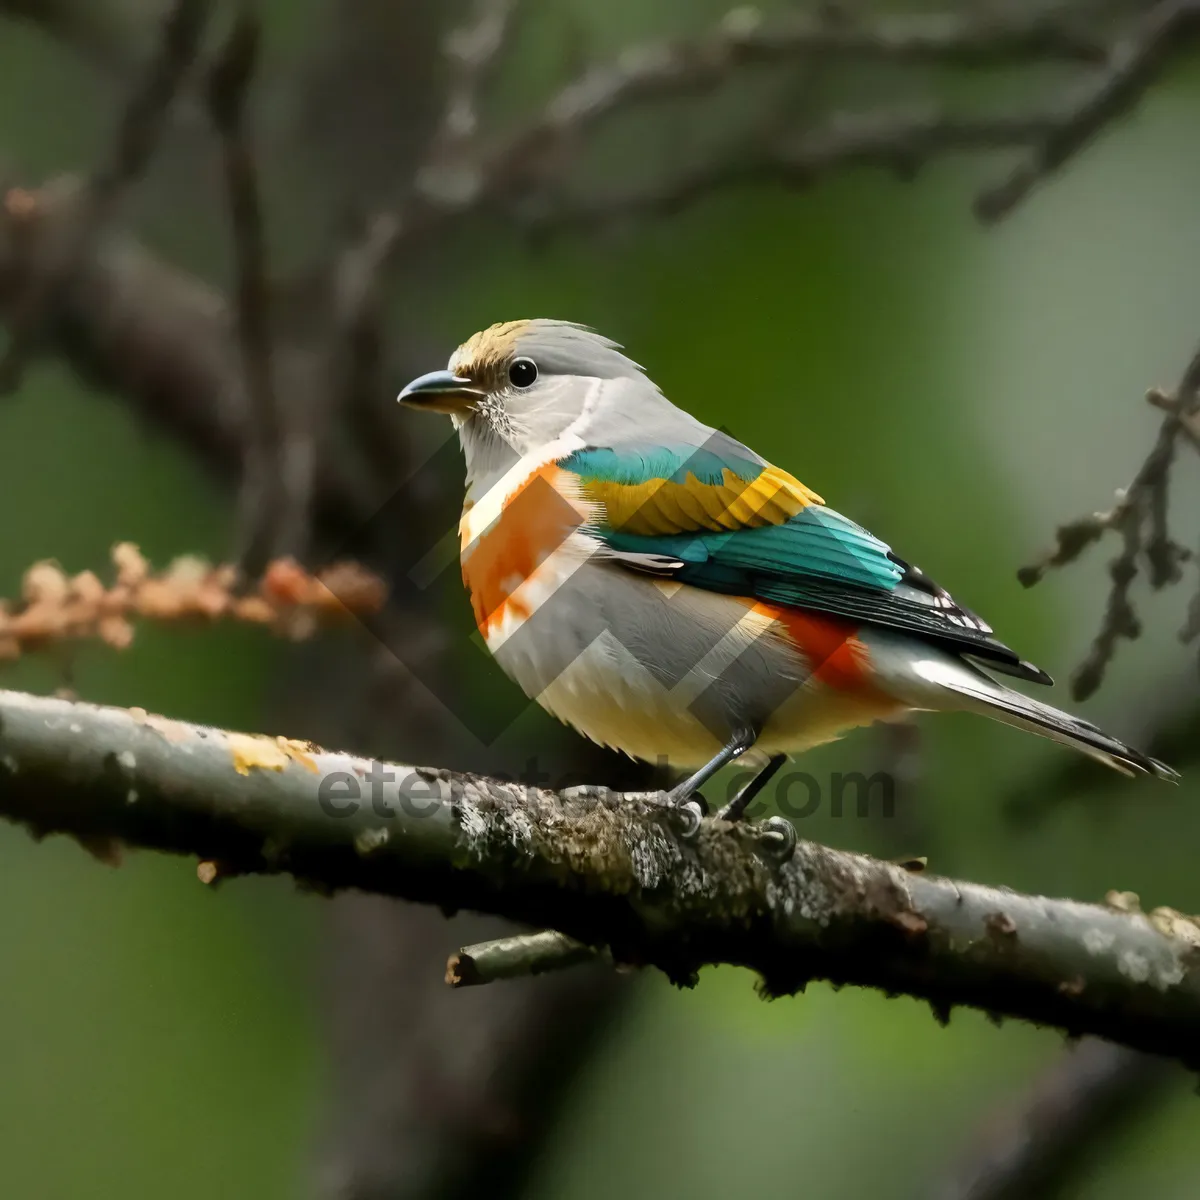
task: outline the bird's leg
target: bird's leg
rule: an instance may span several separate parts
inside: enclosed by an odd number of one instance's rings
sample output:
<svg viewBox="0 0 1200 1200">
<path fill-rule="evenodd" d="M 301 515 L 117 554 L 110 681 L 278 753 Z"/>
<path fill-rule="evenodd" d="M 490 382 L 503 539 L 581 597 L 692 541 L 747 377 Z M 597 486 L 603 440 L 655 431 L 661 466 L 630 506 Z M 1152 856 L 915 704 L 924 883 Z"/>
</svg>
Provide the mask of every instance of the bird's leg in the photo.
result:
<svg viewBox="0 0 1200 1200">
<path fill-rule="evenodd" d="M 725 806 L 717 814 L 719 819 L 735 822 L 741 819 L 749 805 L 777 773 L 788 757 L 783 754 L 777 754 L 771 757 L 759 773 Z M 795 849 L 797 836 L 793 825 L 783 817 L 773 816 L 765 820 L 761 826 L 773 854 L 782 860 L 789 860 Z"/>
<path fill-rule="evenodd" d="M 668 802 L 684 820 L 681 835 L 686 838 L 693 837 L 697 832 L 705 810 L 695 798 L 699 788 L 721 769 L 751 748 L 758 735 L 752 730 L 740 729 L 735 732 L 728 743 L 722 747 L 712 759 L 668 793 Z"/>
<path fill-rule="evenodd" d="M 672 804 L 678 807 L 688 803 L 699 789 L 720 770 L 752 747 L 757 736 L 752 730 L 743 729 L 735 732 L 728 743 L 720 749 L 714 757 L 692 775 L 672 789 L 668 796 Z"/>
<path fill-rule="evenodd" d="M 775 776 L 786 760 L 786 755 L 778 754 L 771 757 L 766 764 L 753 779 L 717 813 L 718 818 L 733 822 L 740 820 L 751 802 L 756 798 L 771 779 Z"/>
</svg>

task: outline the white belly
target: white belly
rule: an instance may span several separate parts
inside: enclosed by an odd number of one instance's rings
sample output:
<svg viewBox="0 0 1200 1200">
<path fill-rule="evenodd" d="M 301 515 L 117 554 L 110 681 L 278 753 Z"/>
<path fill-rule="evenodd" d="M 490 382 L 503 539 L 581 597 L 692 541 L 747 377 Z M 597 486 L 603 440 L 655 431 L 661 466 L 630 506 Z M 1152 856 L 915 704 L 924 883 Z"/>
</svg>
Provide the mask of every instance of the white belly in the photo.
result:
<svg viewBox="0 0 1200 1200">
<path fill-rule="evenodd" d="M 628 573 L 621 568 L 562 556 L 562 571 L 541 571 L 513 596 L 524 602 L 489 631 L 488 646 L 509 675 L 545 709 L 595 742 L 671 769 L 687 770 L 707 762 L 737 729 L 748 725 L 762 729 L 753 759 L 805 750 L 888 713 L 858 697 L 844 695 L 810 678 L 805 662 L 772 621 L 742 600 Z"/>
<path fill-rule="evenodd" d="M 684 697 L 664 687 L 642 663 L 612 635 L 604 632 L 534 697 L 546 710 L 597 743 L 617 749 L 633 757 L 661 765 L 686 769 L 708 761 L 722 745 L 724 739 L 708 729 L 689 709 Z"/>
</svg>

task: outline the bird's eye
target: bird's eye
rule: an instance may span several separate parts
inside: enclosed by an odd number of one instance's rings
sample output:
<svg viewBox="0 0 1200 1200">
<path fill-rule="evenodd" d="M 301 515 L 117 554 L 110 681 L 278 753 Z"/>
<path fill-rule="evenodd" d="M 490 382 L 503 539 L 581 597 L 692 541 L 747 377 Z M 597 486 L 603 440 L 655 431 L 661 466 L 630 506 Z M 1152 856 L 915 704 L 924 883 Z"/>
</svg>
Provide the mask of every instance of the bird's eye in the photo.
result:
<svg viewBox="0 0 1200 1200">
<path fill-rule="evenodd" d="M 538 369 L 536 365 L 530 358 L 516 358 L 509 367 L 508 376 L 511 383 L 516 387 L 522 389 L 530 387 L 536 380 L 538 376 Z"/>
</svg>

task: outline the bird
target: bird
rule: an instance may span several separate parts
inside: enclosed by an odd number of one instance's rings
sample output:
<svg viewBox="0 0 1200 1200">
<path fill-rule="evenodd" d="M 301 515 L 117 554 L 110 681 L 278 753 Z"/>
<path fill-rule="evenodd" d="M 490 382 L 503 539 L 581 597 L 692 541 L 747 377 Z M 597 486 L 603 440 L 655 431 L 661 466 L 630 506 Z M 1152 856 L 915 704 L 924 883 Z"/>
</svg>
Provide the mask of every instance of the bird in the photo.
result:
<svg viewBox="0 0 1200 1200">
<path fill-rule="evenodd" d="M 816 492 L 724 431 L 709 427 L 672 402 L 619 345 L 584 325 L 549 318 L 501 322 L 474 334 L 452 354 L 447 367 L 414 378 L 397 396 L 403 405 L 450 416 L 466 460 L 466 490 L 459 530 L 461 569 L 479 632 L 495 660 L 532 700 L 591 740 L 640 759 L 690 772 L 667 796 L 686 836 L 694 835 L 708 809 L 699 790 L 725 765 L 740 759 L 758 772 L 716 815 L 735 822 L 788 758 L 873 722 L 902 720 L 919 711 L 964 709 L 1049 738 L 1127 774 L 1177 780 L 1176 771 L 1086 722 L 1010 687 L 996 676 L 1047 686 L 1052 678 L 999 640 L 988 624 L 883 541 L 830 506 Z M 787 854 L 796 842 L 791 824 L 771 817 L 767 832 Z"/>
</svg>

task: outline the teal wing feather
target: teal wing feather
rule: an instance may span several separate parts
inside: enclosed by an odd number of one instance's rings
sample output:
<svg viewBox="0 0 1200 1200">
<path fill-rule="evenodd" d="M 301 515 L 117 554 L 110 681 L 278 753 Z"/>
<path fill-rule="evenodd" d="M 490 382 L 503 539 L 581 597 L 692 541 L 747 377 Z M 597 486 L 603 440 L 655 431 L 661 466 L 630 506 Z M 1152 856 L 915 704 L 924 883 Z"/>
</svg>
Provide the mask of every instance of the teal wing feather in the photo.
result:
<svg viewBox="0 0 1200 1200">
<path fill-rule="evenodd" d="M 995 669 L 1032 681 L 1050 683 L 1050 677 L 994 637 L 990 626 L 867 530 L 822 503 L 810 503 L 775 522 L 721 528 L 710 516 L 690 522 L 693 527 L 666 534 L 637 532 L 602 523 L 593 530 L 617 561 L 633 570 L 651 570 L 695 587 L 813 611 L 910 633 L 987 662 Z M 751 453 L 716 454 L 706 445 L 702 460 L 693 451 L 631 446 L 586 449 L 560 461 L 560 466 L 579 475 L 585 486 L 601 484 L 609 497 L 614 487 L 636 489 L 655 481 L 685 485 L 693 493 L 718 486 L 728 471 L 748 482 L 770 466 Z M 610 503 L 608 511 L 621 511 L 621 505 Z"/>
</svg>

